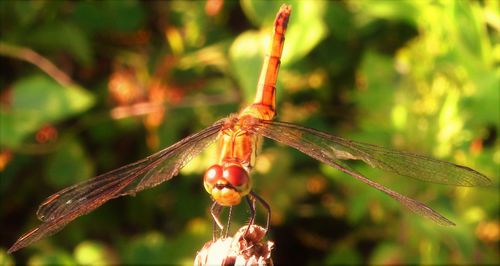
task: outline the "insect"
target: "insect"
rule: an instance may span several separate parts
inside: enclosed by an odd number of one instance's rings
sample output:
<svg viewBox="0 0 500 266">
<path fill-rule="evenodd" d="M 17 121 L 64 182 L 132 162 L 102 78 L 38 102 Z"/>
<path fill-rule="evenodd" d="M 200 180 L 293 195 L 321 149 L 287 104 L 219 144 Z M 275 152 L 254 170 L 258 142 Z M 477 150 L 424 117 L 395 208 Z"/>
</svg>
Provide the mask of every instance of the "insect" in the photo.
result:
<svg viewBox="0 0 500 266">
<path fill-rule="evenodd" d="M 284 4 L 278 12 L 274 24 L 274 32 L 269 53 L 265 58 L 258 84 L 255 101 L 239 113 L 220 120 L 201 131 L 185 138 L 174 144 L 144 159 L 82 182 L 62 190 L 48 197 L 40 206 L 36 214 L 43 224 L 21 236 L 8 251 L 13 252 L 58 231 L 71 221 L 94 210 L 109 200 L 126 195 L 131 195 L 169 180 L 178 173 L 180 169 L 212 143 L 217 141 L 219 152 L 218 162 L 209 168 L 203 176 L 204 187 L 214 201 L 212 212 L 215 221 L 222 227 L 217 218 L 218 211 L 223 207 L 230 207 L 238 204 L 244 199 L 249 203 L 252 214 L 251 224 L 255 215 L 255 201 L 260 202 L 268 211 L 268 224 L 270 213 L 269 205 L 253 191 L 250 174 L 256 158 L 258 142 L 263 137 L 268 138 L 292 147 L 317 160 L 341 171 L 392 197 L 410 210 L 441 225 L 454 225 L 454 223 L 422 203 L 398 193 L 367 178 L 343 162 L 347 160 L 360 160 L 372 167 L 404 176 L 430 182 L 460 186 L 486 186 L 491 182 L 486 176 L 470 168 L 410 153 L 395 151 L 372 145 L 349 140 L 312 129 L 289 123 L 272 120 L 276 113 L 275 103 L 277 78 L 287 25 L 291 12 L 290 6 Z"/>
</svg>

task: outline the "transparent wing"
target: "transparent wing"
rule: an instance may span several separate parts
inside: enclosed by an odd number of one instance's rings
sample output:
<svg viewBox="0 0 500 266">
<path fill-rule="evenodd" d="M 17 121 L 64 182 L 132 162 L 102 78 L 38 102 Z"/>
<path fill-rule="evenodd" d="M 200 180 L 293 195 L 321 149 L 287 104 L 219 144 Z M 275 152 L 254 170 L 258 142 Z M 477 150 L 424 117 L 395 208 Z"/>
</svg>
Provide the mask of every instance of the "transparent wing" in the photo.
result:
<svg viewBox="0 0 500 266">
<path fill-rule="evenodd" d="M 13 252 L 61 229 L 67 224 L 76 218 L 92 211 L 111 199 L 121 196 L 134 194 L 140 191 L 157 185 L 172 178 L 188 162 L 216 139 L 225 120 L 220 120 L 211 126 L 197 133 L 187 137 L 169 147 L 162 150 L 144 159 L 82 182 L 62 190 L 47 198 L 39 207 L 37 214 L 38 218 L 44 223 L 20 237 L 8 252 Z"/>
<path fill-rule="evenodd" d="M 339 161 L 335 160 L 328 164 L 345 173 L 350 175 L 363 182 L 385 193 L 400 202 L 404 206 L 413 212 L 428 218 L 441 225 L 448 226 L 454 226 L 455 224 L 440 214 L 424 204 L 420 202 L 400 194 L 390 189 L 363 176 L 363 175 Z"/>
<path fill-rule="evenodd" d="M 443 225 L 454 225 L 453 223 L 424 204 L 402 195 L 368 179 L 339 161 L 340 160 L 361 160 L 373 167 L 425 181 L 462 186 L 485 185 L 491 183 L 487 177 L 469 168 L 409 153 L 393 151 L 372 145 L 364 144 L 344 139 L 315 130 L 283 122 L 269 121 L 261 121 L 254 127 L 256 133 L 290 146 L 320 161 L 348 174 L 369 185 L 387 194 L 412 211 Z"/>
<path fill-rule="evenodd" d="M 263 135 L 292 146 L 289 142 L 293 140 L 316 147 L 319 150 L 309 151 L 300 150 L 308 155 L 312 152 L 326 158 L 345 160 L 361 160 L 372 167 L 404 176 L 428 182 L 459 186 L 486 186 L 491 184 L 491 181 L 484 175 L 470 168 L 439 160 L 411 153 L 395 151 L 377 146 L 353 141 L 334 136 L 312 129 L 288 123 L 272 121 L 261 121 L 262 125 L 260 126 Z"/>
</svg>

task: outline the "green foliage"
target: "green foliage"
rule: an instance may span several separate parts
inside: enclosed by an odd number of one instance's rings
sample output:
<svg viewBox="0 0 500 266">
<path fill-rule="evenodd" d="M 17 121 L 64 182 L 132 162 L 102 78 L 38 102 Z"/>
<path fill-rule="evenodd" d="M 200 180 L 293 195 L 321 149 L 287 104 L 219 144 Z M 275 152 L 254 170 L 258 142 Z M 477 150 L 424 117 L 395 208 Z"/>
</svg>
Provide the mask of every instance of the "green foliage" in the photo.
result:
<svg viewBox="0 0 500 266">
<path fill-rule="evenodd" d="M 73 257 L 69 254 L 65 252 L 61 251 L 50 251 L 52 252 L 48 252 L 36 255 L 33 256 L 29 258 L 28 264 L 33 265 L 77 265 L 77 263 Z"/>
<path fill-rule="evenodd" d="M 162 262 L 169 261 L 169 256 L 167 256 L 168 248 L 173 248 L 168 246 L 166 239 L 160 234 L 156 233 L 152 234 L 146 235 L 140 239 L 138 239 L 127 244 L 127 249 L 124 250 L 124 262 L 127 264 L 138 264 L 147 263 L 162 264 Z"/>
<path fill-rule="evenodd" d="M 244 92 L 246 102 L 251 102 L 255 94 L 255 90 L 263 60 L 271 39 L 273 22 L 280 5 L 282 5 L 278 2 L 250 1 L 242 1 L 242 7 L 247 16 L 252 19 L 255 24 L 263 26 L 259 32 L 255 31 L 248 31 L 238 36 L 231 46 L 230 51 L 230 57 L 234 71 Z M 289 22 L 286 34 L 286 44 L 284 48 L 281 68 L 286 68 L 288 64 L 298 61 L 309 53 L 326 35 L 326 27 L 323 21 L 324 13 L 326 2 L 320 1 L 297 1 L 288 3 L 293 6 L 293 17 Z"/>
<path fill-rule="evenodd" d="M 2 230 L 0 264 L 75 265 L 138 264 L 192 264 L 197 251 L 212 238 L 209 196 L 205 193 L 201 180 L 204 170 L 216 161 L 214 146 L 192 160 L 173 180 L 132 197 L 116 199 L 70 224 L 60 232 L 14 254 L 4 252 L 21 233 L 37 225 L 34 214 L 37 203 L 60 189 L 140 159 L 185 137 L 240 109 L 253 99 L 260 69 L 272 31 L 272 24 L 281 1 L 223 1 L 221 9 L 211 6 L 215 1 L 4 1 L 0 4 L 0 63 L 2 67 L 0 101 L 0 218 Z M 427 204 L 456 223 L 456 227 L 444 228 L 409 212 L 391 198 L 288 147 L 265 141 L 253 171 L 254 190 L 272 205 L 272 222 L 269 238 L 275 242 L 274 263 L 279 264 L 327 265 L 340 264 L 498 264 L 499 218 L 498 178 L 500 161 L 500 89 L 500 33 L 500 13 L 497 1 L 437 1 L 387 0 L 305 1 L 290 1 L 292 8 L 277 89 L 278 119 L 302 125 L 360 141 L 426 155 L 474 168 L 490 177 L 494 184 L 491 188 L 457 188 L 423 183 L 375 170 L 364 164 L 353 164 L 354 168 L 373 180 Z M 247 221 L 248 213 L 244 203 L 233 211 L 233 229 Z M 51 62 L 70 77 L 70 82 L 61 82 L 43 59 Z M 257 223 L 264 222 L 265 212 L 258 207 Z"/>
<path fill-rule="evenodd" d="M 363 263 L 361 256 L 353 249 L 349 247 L 349 248 L 338 247 L 334 249 L 333 249 L 326 259 L 325 260 L 325 264 L 332 265 L 340 264 L 347 265 L 359 265 Z"/>
<path fill-rule="evenodd" d="M 88 156 L 86 155 L 84 150 L 80 143 L 73 139 L 69 139 L 62 142 L 56 151 L 48 158 L 46 172 L 45 174 L 48 179 L 48 181 L 54 188 L 68 186 L 91 177 L 94 171 L 92 162 Z"/>
<path fill-rule="evenodd" d="M 83 29 L 87 32 L 92 33 L 102 31 L 117 32 L 138 30 L 144 24 L 145 16 L 145 11 L 143 6 L 136 1 L 124 1 L 120 2 L 116 1 L 111 1 L 89 2 L 82 1 L 75 4 L 73 12 L 71 14 L 73 20 Z"/>
<path fill-rule="evenodd" d="M 99 265 L 110 264 L 112 261 L 109 260 L 110 256 L 106 252 L 102 244 L 86 241 L 81 243 L 76 247 L 74 252 L 74 256 L 79 265 Z"/>
<path fill-rule="evenodd" d="M 14 259 L 10 256 L 7 254 L 6 250 L 0 249 L 0 265 L 11 266 L 15 265 L 14 264 Z"/>
<path fill-rule="evenodd" d="M 12 101 L 9 107 L 0 109 L 0 115 L 2 123 L 0 134 L 0 145 L 13 148 L 20 145 L 27 136 L 35 131 L 45 124 L 57 122 L 84 111 L 93 105 L 94 100 L 94 96 L 87 91 L 77 86 L 63 86 L 43 75 L 36 75 L 22 78 L 12 85 Z"/>
</svg>

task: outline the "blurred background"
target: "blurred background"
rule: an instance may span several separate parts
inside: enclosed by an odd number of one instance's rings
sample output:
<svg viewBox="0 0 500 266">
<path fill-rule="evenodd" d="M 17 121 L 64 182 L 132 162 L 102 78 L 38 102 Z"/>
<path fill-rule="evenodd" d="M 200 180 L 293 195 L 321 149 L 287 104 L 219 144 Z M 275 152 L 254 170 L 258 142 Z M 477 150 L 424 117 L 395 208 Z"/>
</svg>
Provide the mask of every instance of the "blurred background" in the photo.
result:
<svg viewBox="0 0 500 266">
<path fill-rule="evenodd" d="M 134 196 L 112 200 L 92 213 L 77 219 L 58 233 L 11 255 L 5 252 L 20 235 L 39 224 L 35 215 L 37 206 L 48 196 L 67 186 L 138 160 L 208 126 L 216 120 L 238 111 L 252 100 L 264 54 L 270 39 L 274 17 L 282 2 L 209 0 L 205 1 L 131 1 L 1 1 L 0 6 L 1 29 L 0 40 L 0 196 L 0 264 L 64 265 L 90 264 L 192 264 L 197 251 L 212 237 L 212 222 L 209 214 L 210 198 L 203 188 L 201 179 L 205 168 L 214 163 L 213 146 L 194 159 L 172 180 Z M 444 227 L 411 213 L 387 196 L 290 148 L 266 140 L 253 172 L 254 190 L 270 203 L 273 211 L 270 239 L 277 244 L 273 256 L 276 264 L 328 265 L 336 264 L 499 264 L 500 230 L 498 182 L 500 158 L 500 110 L 499 105 L 500 15 L 498 1 L 369 1 L 288 1 L 293 9 L 287 34 L 277 90 L 278 120 L 295 123 L 359 141 L 430 156 L 475 168 L 492 179 L 492 188 L 462 188 L 426 183 L 374 170 L 361 163 L 352 165 L 373 180 L 427 204 L 456 223 L 456 227 Z M 246 207 L 243 203 L 233 214 L 233 231 L 249 219 Z M 265 213 L 259 209 L 258 222 L 264 225 Z"/>
</svg>

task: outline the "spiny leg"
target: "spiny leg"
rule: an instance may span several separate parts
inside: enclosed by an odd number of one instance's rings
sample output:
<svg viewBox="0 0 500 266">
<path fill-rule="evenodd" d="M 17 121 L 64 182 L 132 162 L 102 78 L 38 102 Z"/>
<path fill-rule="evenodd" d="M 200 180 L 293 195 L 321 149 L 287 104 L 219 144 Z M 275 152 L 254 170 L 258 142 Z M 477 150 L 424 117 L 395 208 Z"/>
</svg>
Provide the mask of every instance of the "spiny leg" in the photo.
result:
<svg viewBox="0 0 500 266">
<path fill-rule="evenodd" d="M 249 195 L 251 195 L 252 194 L 245 196 L 245 199 L 249 207 L 250 213 L 250 219 L 248 223 L 248 225 L 243 236 L 246 236 L 250 228 L 254 223 L 256 215 L 255 197 Z"/>
<path fill-rule="evenodd" d="M 250 194 L 254 199 L 254 205 L 255 203 L 255 199 L 266 209 L 267 213 L 266 227 L 266 231 L 268 231 L 270 225 L 271 215 L 271 209 L 269 204 L 262 198 L 258 195 L 252 191 L 251 190 Z M 254 206 L 254 212 L 255 210 L 255 204 Z"/>
<path fill-rule="evenodd" d="M 247 203 L 249 207 L 250 214 L 250 218 L 248 223 L 249 225 L 253 225 L 255 220 L 256 214 L 256 208 L 255 201 L 254 197 L 248 196 L 248 194 L 245 198 Z"/>
<path fill-rule="evenodd" d="M 228 212 L 228 217 L 226 229 L 224 236 L 224 238 L 227 238 L 230 228 L 231 223 L 231 219 L 233 206 L 230 206 Z"/>
<path fill-rule="evenodd" d="M 223 226 L 219 219 L 219 216 L 222 209 L 222 206 L 216 203 L 218 202 L 214 201 L 210 209 L 210 212 L 212 216 L 213 220 L 213 240 L 215 241 L 218 230 L 221 230 L 221 234 L 222 234 Z"/>
</svg>

